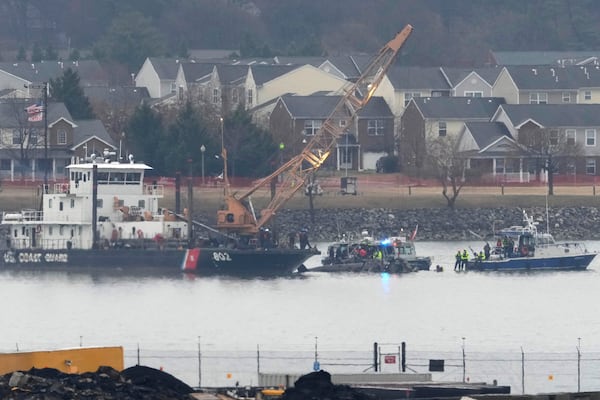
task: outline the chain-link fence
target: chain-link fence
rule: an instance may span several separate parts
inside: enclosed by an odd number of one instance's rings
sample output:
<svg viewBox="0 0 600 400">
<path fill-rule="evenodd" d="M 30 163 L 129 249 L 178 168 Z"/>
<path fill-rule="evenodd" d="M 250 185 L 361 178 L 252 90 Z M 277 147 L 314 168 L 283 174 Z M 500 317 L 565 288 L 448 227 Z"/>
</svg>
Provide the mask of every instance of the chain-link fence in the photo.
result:
<svg viewBox="0 0 600 400">
<path fill-rule="evenodd" d="M 511 393 L 518 394 L 589 391 L 600 390 L 600 353 L 582 353 L 576 349 L 569 353 L 485 352 L 464 352 L 460 350 L 451 352 L 408 350 L 403 354 L 400 344 L 376 344 L 370 349 L 360 350 L 324 349 L 296 346 L 292 349 L 277 349 L 258 346 L 253 350 L 229 350 L 217 349 L 209 345 L 187 350 L 166 350 L 145 348 L 141 345 L 136 349 L 125 348 L 125 366 L 139 364 L 160 368 L 193 386 L 212 387 L 258 385 L 260 374 L 280 374 L 301 375 L 320 368 L 331 373 L 399 373 L 404 369 L 405 373 L 431 373 L 433 382 L 463 382 L 496 384 L 511 387 Z M 429 371 L 432 367 L 439 371 Z"/>
</svg>

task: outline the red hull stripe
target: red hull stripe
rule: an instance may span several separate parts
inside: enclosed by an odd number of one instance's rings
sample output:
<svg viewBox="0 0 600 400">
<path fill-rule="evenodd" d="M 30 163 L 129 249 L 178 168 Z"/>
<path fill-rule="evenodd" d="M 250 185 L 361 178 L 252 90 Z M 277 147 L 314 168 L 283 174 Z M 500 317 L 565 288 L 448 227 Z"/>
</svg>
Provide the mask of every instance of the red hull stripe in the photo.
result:
<svg viewBox="0 0 600 400">
<path fill-rule="evenodd" d="M 186 271 L 195 271 L 197 267 L 200 253 L 200 248 L 192 248 L 194 249 L 190 249 L 186 250 L 186 252 L 183 266 L 183 270 Z"/>
</svg>

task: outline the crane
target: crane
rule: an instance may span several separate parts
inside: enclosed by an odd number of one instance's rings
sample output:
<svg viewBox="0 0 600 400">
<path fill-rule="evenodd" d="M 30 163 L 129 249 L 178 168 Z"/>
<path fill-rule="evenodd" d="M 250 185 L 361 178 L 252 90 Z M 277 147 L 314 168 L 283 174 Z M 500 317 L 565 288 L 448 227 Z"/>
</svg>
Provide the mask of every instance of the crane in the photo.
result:
<svg viewBox="0 0 600 400">
<path fill-rule="evenodd" d="M 217 228 L 222 231 L 234 232 L 241 234 L 254 234 L 269 221 L 278 210 L 304 185 L 311 174 L 318 170 L 329 156 L 337 141 L 344 133 L 344 129 L 337 122 L 341 119 L 354 118 L 360 109 L 366 105 L 379 85 L 400 50 L 413 30 L 412 25 L 406 25 L 401 31 L 380 50 L 355 82 L 348 85 L 342 89 L 343 93 L 340 100 L 316 133 L 308 142 L 302 152 L 293 157 L 268 176 L 263 178 L 245 192 L 237 196 L 231 194 L 225 172 L 224 208 L 217 212 Z M 283 179 L 280 187 L 266 207 L 261 210 L 260 217 L 256 217 L 250 198 L 252 194 L 275 179 Z M 222 149 L 223 157 L 226 158 L 226 150 Z"/>
</svg>

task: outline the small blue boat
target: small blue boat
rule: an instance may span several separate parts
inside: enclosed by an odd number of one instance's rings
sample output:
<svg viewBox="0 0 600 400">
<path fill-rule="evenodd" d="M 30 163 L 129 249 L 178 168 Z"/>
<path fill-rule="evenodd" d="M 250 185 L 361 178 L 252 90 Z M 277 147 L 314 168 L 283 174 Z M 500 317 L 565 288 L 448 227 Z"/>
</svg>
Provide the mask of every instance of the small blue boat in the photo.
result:
<svg viewBox="0 0 600 400">
<path fill-rule="evenodd" d="M 513 226 L 497 232 L 498 240 L 494 248 L 489 249 L 488 254 L 470 261 L 467 268 L 471 270 L 486 271 L 522 271 L 545 270 L 549 271 L 568 270 L 585 270 L 597 255 L 588 251 L 582 242 L 556 242 L 550 233 L 540 233 L 537 229 L 537 223 L 523 211 L 523 226 Z"/>
</svg>

